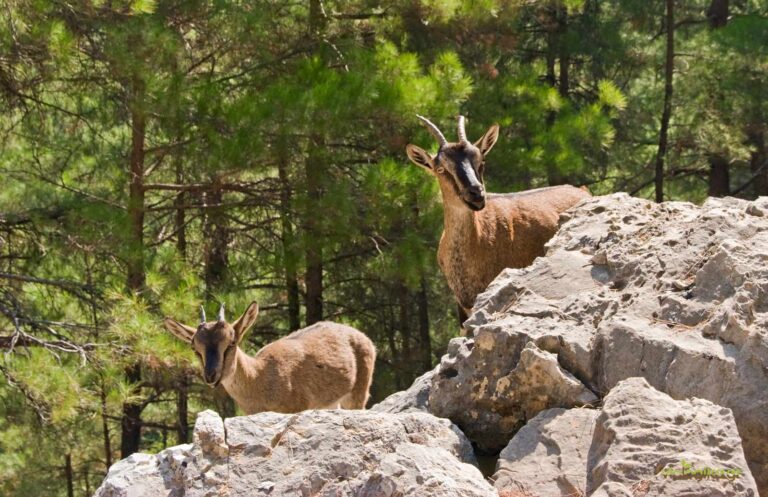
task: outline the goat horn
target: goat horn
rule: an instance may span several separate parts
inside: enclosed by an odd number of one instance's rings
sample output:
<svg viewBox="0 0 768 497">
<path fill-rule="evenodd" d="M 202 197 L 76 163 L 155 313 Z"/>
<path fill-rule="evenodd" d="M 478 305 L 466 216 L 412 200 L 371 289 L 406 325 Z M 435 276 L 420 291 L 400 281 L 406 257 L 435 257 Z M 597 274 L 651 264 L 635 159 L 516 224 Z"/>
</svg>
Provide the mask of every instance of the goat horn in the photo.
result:
<svg viewBox="0 0 768 497">
<path fill-rule="evenodd" d="M 425 124 L 432 135 L 436 138 L 439 143 L 440 147 L 444 146 L 447 142 L 445 137 L 436 125 L 426 118 L 422 116 L 417 114 L 417 117 Z"/>
<path fill-rule="evenodd" d="M 459 115 L 458 118 L 458 134 L 459 142 L 462 143 L 466 143 L 467 141 L 465 129 L 465 118 L 463 115 Z"/>
<path fill-rule="evenodd" d="M 206 323 L 206 319 L 204 307 L 202 304 L 200 307 L 200 313 L 201 319 L 200 324 L 204 324 Z"/>
<path fill-rule="evenodd" d="M 220 308 L 218 314 L 218 321 L 220 322 L 224 322 L 225 320 L 225 307 L 224 303 L 221 303 Z"/>
</svg>

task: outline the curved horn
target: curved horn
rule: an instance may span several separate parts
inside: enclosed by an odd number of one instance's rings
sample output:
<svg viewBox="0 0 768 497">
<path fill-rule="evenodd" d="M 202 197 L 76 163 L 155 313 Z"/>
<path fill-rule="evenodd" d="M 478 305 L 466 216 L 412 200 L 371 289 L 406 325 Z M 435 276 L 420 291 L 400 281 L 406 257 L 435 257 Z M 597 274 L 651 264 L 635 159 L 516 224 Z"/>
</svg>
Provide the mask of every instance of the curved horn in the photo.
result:
<svg viewBox="0 0 768 497">
<path fill-rule="evenodd" d="M 467 141 L 465 129 L 465 118 L 463 115 L 459 115 L 458 118 L 458 134 L 459 142 L 462 143 L 466 143 Z"/>
<path fill-rule="evenodd" d="M 224 322 L 225 320 L 225 308 L 224 303 L 221 303 L 219 311 L 217 320 L 220 322 Z"/>
<path fill-rule="evenodd" d="M 440 148 L 448 142 L 444 136 L 437 126 L 430 121 L 426 118 L 422 116 L 417 114 L 417 117 L 425 124 L 432 135 L 436 138 L 439 143 Z"/>
<path fill-rule="evenodd" d="M 202 304 L 200 307 L 200 315 L 201 319 L 200 324 L 204 324 L 206 323 L 206 319 L 204 307 Z"/>
</svg>

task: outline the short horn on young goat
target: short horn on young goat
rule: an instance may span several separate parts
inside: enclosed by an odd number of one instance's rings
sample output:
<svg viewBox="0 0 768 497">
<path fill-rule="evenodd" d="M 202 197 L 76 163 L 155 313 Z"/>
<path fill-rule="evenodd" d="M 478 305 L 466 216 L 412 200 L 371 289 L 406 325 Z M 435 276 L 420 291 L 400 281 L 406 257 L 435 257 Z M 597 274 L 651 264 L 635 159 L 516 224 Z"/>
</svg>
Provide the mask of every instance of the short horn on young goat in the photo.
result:
<svg viewBox="0 0 768 497">
<path fill-rule="evenodd" d="M 201 305 L 200 308 L 200 324 L 205 324 L 206 322 L 206 317 L 205 313 L 204 306 Z"/>
<path fill-rule="evenodd" d="M 220 322 L 225 322 L 225 307 L 224 303 L 221 303 L 220 308 L 218 312 L 217 321 Z"/>
</svg>

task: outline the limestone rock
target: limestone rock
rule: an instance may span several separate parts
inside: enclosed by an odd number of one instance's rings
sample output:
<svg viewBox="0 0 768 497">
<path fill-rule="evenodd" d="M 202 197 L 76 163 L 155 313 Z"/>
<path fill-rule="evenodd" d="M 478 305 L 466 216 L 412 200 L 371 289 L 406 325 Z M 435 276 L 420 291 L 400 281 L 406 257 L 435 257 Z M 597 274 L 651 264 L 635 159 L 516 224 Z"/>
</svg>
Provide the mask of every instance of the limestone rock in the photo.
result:
<svg viewBox="0 0 768 497">
<path fill-rule="evenodd" d="M 291 496 L 304 495 L 331 496 L 463 496 L 492 497 L 497 495 L 475 466 L 472 448 L 465 436 L 450 421 L 422 412 L 394 414 L 367 411 L 321 410 L 292 414 L 265 413 L 223 420 L 210 411 L 201 413 L 195 426 L 194 444 L 169 449 L 155 456 L 137 454 L 115 464 L 97 493 L 96 497 L 259 496 Z"/>
<path fill-rule="evenodd" d="M 206 410 L 197 415 L 193 437 L 193 442 L 189 460 L 183 472 L 183 480 L 182 485 L 184 497 L 224 497 L 229 495 L 228 488 L 228 475 L 229 448 L 227 443 L 224 423 L 220 416 L 212 410 Z"/>
<path fill-rule="evenodd" d="M 252 495 L 253 474 L 260 475 L 260 483 L 271 482 L 270 495 L 392 495 L 492 495 L 492 491 L 474 466 L 460 462 L 460 458 L 472 462 L 472 450 L 466 438 L 447 421 L 438 419 L 426 413 L 386 414 L 358 411 L 309 411 L 287 416 L 272 413 L 228 419 L 226 425 L 230 450 L 230 484 L 233 496 Z"/>
<path fill-rule="evenodd" d="M 489 332 L 482 332 L 473 339 L 454 339 L 449 346 L 448 353 L 441 362 L 439 374 L 434 378 L 430 398 L 429 410 L 437 415 L 447 417 L 455 421 L 480 450 L 491 452 L 500 449 L 513 434 L 529 419 L 542 410 L 553 407 L 568 407 L 589 405 L 597 401 L 597 396 L 570 373 L 560 366 L 556 355 L 541 349 L 533 342 L 495 341 Z M 487 349 L 485 354 L 473 354 L 477 349 Z"/>
<path fill-rule="evenodd" d="M 595 420 L 600 413 L 594 409 L 579 408 L 569 409 L 555 408 L 542 411 L 517 432 L 505 449 L 501 452 L 493 478 L 495 487 L 500 491 L 505 489 L 523 495 L 527 494 L 546 497 L 584 495 L 587 481 L 587 464 L 589 452 L 593 437 Z"/>
<path fill-rule="evenodd" d="M 740 496 L 757 496 L 757 489 L 746 462 L 731 410 L 702 399 L 676 400 L 654 389 L 642 378 L 630 378 L 619 383 L 605 399 L 602 411 L 596 421 L 589 463 L 588 491 L 595 496 L 631 495 L 639 486 L 643 486 L 646 497 L 675 495 Z M 731 478 L 673 476 L 671 472 L 682 470 L 682 464 L 689 464 L 692 469 L 735 470 L 742 472 L 738 477 Z"/>
<path fill-rule="evenodd" d="M 508 490 L 522 495 L 557 496 L 589 495 L 593 497 L 625 496 L 661 497 L 675 495 L 735 497 L 754 497 L 758 496 L 755 482 L 747 466 L 740 440 L 731 411 L 703 399 L 676 400 L 654 389 L 642 378 L 631 378 L 621 382 L 606 396 L 601 410 L 575 409 L 554 409 L 543 411 L 518 432 L 501 454 L 494 480 L 498 491 Z M 703 478 L 693 474 L 675 474 L 707 470 L 715 476 Z"/>
<path fill-rule="evenodd" d="M 375 405 L 371 407 L 370 411 L 379 412 L 393 413 L 408 412 L 417 412 L 419 411 L 428 412 L 429 400 L 429 396 L 434 375 L 436 374 L 437 367 L 416 379 L 410 388 L 404 391 L 394 393 Z"/>
<path fill-rule="evenodd" d="M 155 455 L 136 453 L 112 465 L 104 481 L 95 494 L 95 497 L 142 497 L 147 496 L 182 497 L 181 483 L 183 479 L 183 464 L 189 460 L 192 444 L 184 444 L 167 449 Z M 171 489 L 175 486 L 176 490 Z"/>
<path fill-rule="evenodd" d="M 554 397 L 542 397 L 534 408 L 526 395 L 515 395 L 506 382 L 515 370 L 522 376 L 519 363 L 528 344 L 554 355 L 560 368 L 601 398 L 623 379 L 641 375 L 654 387 L 676 399 L 697 397 L 732 409 L 749 464 L 762 492 L 768 494 L 768 271 L 768 198 L 751 202 L 730 198 L 709 200 L 702 206 L 677 201 L 659 204 L 621 194 L 587 199 L 564 215 L 559 233 L 548 243 L 547 254 L 525 269 L 505 269 L 478 299 L 467 323 L 468 338 L 453 340 L 434 377 L 429 394 L 429 412 L 452 419 L 482 451 L 499 451 L 536 409 L 580 406 L 578 398 L 560 405 Z"/>
</svg>

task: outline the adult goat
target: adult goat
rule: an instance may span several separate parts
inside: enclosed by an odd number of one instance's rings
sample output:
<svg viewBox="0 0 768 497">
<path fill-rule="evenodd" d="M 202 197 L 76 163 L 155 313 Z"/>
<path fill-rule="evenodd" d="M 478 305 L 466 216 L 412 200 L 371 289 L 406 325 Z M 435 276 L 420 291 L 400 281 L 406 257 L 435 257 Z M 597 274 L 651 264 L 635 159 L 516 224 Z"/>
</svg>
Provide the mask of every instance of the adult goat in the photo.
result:
<svg viewBox="0 0 768 497">
<path fill-rule="evenodd" d="M 417 116 L 440 143 L 435 157 L 411 143 L 405 148 L 411 161 L 437 177 L 442 195 L 444 214 L 444 229 L 438 247 L 438 262 L 458 303 L 460 322 L 464 322 L 471 311 L 476 298 L 503 269 L 525 267 L 544 254 L 544 245 L 557 232 L 559 215 L 590 195 L 586 190 L 568 185 L 549 187 L 515 193 L 500 194 L 486 193 L 484 183 L 485 158 L 498 139 L 499 127 L 496 123 L 474 144 L 467 140 L 463 115 L 458 118 L 458 142 L 449 143 L 436 125 L 422 116 Z"/>
</svg>

